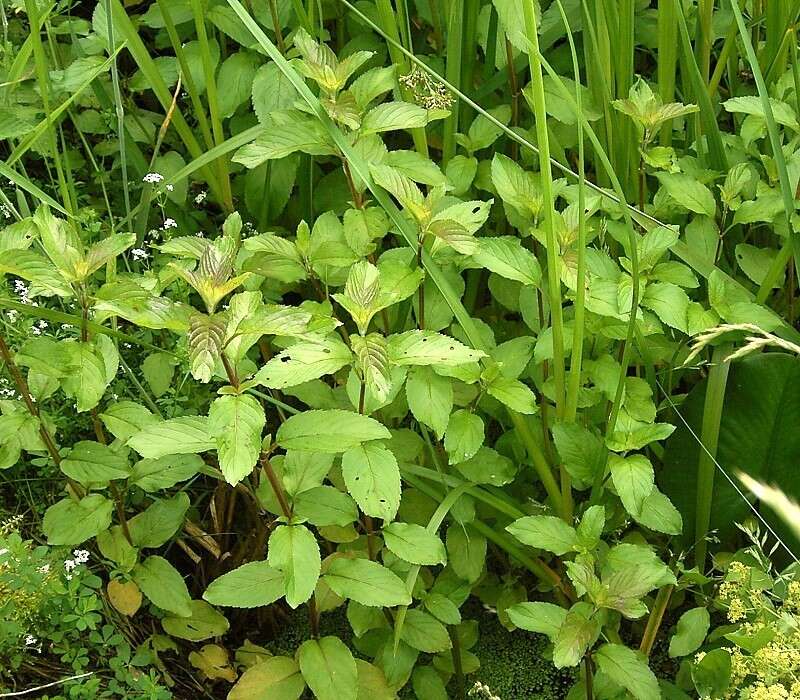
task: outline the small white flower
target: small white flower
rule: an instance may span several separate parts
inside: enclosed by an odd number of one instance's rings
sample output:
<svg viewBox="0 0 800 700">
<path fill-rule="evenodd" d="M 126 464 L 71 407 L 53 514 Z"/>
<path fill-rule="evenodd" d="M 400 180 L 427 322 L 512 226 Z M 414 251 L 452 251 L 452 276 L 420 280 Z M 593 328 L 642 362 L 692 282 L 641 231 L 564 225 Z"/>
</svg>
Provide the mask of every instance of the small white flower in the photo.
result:
<svg viewBox="0 0 800 700">
<path fill-rule="evenodd" d="M 18 313 L 15 309 L 10 309 L 7 311 L 10 322 L 14 322 L 16 320 Z"/>
<path fill-rule="evenodd" d="M 64 567 L 66 572 L 69 572 L 73 570 L 78 566 L 78 562 L 72 559 L 69 559 L 64 562 Z"/>
<path fill-rule="evenodd" d="M 195 203 L 199 205 L 200 204 L 205 200 L 207 196 L 207 192 L 205 191 L 201 191 L 195 196 L 194 201 Z"/>
<path fill-rule="evenodd" d="M 36 637 L 30 634 L 27 634 L 24 639 L 26 647 L 27 646 L 34 646 L 38 641 Z"/>
<path fill-rule="evenodd" d="M 71 574 L 67 574 L 65 577 L 65 578 L 67 581 L 71 581 L 73 577 Z"/>
<path fill-rule="evenodd" d="M 114 393 L 112 393 L 112 399 L 116 401 L 116 400 L 120 399 L 119 398 L 118 394 Z"/>
<path fill-rule="evenodd" d="M 172 218 L 168 218 L 164 220 L 162 227 L 165 230 L 173 228 L 177 228 L 178 226 L 177 222 Z"/>
<path fill-rule="evenodd" d="M 50 565 L 51 564 L 47 563 L 37 568 L 39 569 L 36 570 L 41 574 L 45 574 L 49 573 L 50 569 Z"/>
<path fill-rule="evenodd" d="M 202 232 L 198 232 L 194 235 L 199 238 L 204 238 L 204 233 Z"/>
<path fill-rule="evenodd" d="M 33 327 L 31 330 L 32 334 L 36 336 L 40 336 L 42 332 L 38 327 Z"/>
<path fill-rule="evenodd" d="M 4 205 L 0 205 L 0 213 L 5 219 L 11 218 L 12 214 L 11 210 L 9 209 L 7 205 L 3 204 Z"/>
<path fill-rule="evenodd" d="M 145 259 L 149 257 L 149 253 L 145 249 L 139 248 L 135 248 L 130 251 L 135 261 L 136 261 Z"/>
<path fill-rule="evenodd" d="M 88 562 L 90 555 L 89 551 L 85 550 L 77 549 L 72 552 L 74 556 L 76 564 L 83 564 Z"/>
<path fill-rule="evenodd" d="M 0 556 L 3 556 L 9 553 L 10 550 L 7 548 L 3 548 L 1 549 L 0 550 Z"/>
<path fill-rule="evenodd" d="M 67 330 L 73 328 L 73 326 L 72 324 L 65 323 L 60 325 L 62 330 Z"/>
<path fill-rule="evenodd" d="M 168 192 L 172 192 L 174 189 L 174 185 L 172 184 L 167 184 L 165 187 L 165 188 Z"/>
<path fill-rule="evenodd" d="M 132 347 L 132 345 L 130 343 L 124 342 L 123 345 L 126 349 L 128 349 Z"/>
<path fill-rule="evenodd" d="M 159 173 L 155 172 L 151 172 L 146 174 L 143 178 L 143 182 L 151 184 L 156 184 L 164 180 L 164 176 Z"/>
<path fill-rule="evenodd" d="M 44 329 L 48 327 L 48 323 L 44 320 L 39 320 L 37 323 L 37 324 L 40 329 Z"/>
</svg>

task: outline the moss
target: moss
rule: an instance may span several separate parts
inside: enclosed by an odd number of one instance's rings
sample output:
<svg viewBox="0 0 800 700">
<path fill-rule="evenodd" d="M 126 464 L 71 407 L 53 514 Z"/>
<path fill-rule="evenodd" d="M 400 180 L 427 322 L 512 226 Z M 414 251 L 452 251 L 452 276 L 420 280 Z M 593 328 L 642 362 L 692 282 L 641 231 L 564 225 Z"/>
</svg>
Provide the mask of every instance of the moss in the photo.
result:
<svg viewBox="0 0 800 700">
<path fill-rule="evenodd" d="M 483 615 L 479 619 L 480 640 L 472 650 L 480 659 L 481 667 L 477 672 L 469 677 L 470 685 L 477 680 L 491 688 L 493 694 L 505 700 L 555 700 L 564 698 L 576 679 L 576 671 L 571 669 L 563 670 L 556 669 L 549 660 L 548 640 L 545 636 L 518 630 L 512 633 L 507 631 L 494 616 Z"/>
</svg>

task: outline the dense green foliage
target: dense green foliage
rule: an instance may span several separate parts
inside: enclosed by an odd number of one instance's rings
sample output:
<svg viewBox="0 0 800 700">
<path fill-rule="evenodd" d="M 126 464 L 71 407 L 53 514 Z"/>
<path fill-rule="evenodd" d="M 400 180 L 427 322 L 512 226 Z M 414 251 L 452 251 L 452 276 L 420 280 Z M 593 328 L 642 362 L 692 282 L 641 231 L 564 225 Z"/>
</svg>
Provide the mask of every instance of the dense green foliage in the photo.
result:
<svg viewBox="0 0 800 700">
<path fill-rule="evenodd" d="M 795 576 L 797 461 L 800 456 L 800 332 L 795 328 L 800 239 L 795 201 L 800 177 L 800 77 L 794 0 L 419 0 L 267 0 L 158 0 L 139 3 L 0 1 L 1 275 L 0 472 L 5 523 L 0 531 L 0 687 L 75 697 L 367 700 L 467 698 L 719 698 L 777 700 L 800 697 L 800 596 Z"/>
</svg>

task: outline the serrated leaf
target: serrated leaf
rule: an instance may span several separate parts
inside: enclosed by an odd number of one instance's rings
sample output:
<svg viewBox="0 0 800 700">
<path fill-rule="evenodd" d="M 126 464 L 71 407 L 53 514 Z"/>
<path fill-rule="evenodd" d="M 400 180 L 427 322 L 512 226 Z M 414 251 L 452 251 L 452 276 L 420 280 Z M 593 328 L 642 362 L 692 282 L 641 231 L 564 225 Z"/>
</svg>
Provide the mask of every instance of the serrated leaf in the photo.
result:
<svg viewBox="0 0 800 700">
<path fill-rule="evenodd" d="M 210 381 L 222 350 L 225 333 L 225 324 L 221 317 L 197 313 L 190 318 L 189 332 L 187 338 L 192 376 L 199 381 L 206 383 Z"/>
<path fill-rule="evenodd" d="M 332 453 L 345 452 L 362 444 L 373 440 L 388 439 L 391 435 L 383 425 L 374 419 L 349 411 L 334 409 L 312 410 L 289 417 L 277 431 L 276 442 L 285 449 L 305 450 Z"/>
<path fill-rule="evenodd" d="M 320 573 L 321 561 L 319 547 L 313 534 L 305 527 L 301 525 L 278 526 L 270 536 L 268 547 L 268 562 L 270 566 L 282 572 L 283 576 L 286 601 L 290 607 L 295 608 L 310 599 L 316 586 Z"/>
<path fill-rule="evenodd" d="M 401 488 L 400 472 L 397 461 L 391 451 L 377 443 L 367 443 L 348 450 L 342 455 L 342 475 L 349 492 L 365 514 L 391 521 L 396 514 L 400 504 Z"/>
</svg>

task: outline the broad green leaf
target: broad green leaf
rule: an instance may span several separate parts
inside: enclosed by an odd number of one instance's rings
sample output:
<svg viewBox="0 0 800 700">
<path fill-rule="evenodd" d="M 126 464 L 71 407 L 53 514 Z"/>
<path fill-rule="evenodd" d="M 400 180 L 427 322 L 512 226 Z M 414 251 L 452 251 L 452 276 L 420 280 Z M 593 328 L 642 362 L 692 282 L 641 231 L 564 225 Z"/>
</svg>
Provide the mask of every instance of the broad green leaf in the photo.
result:
<svg viewBox="0 0 800 700">
<path fill-rule="evenodd" d="M 205 383 L 209 382 L 213 374 L 221 353 L 224 341 L 225 327 L 223 319 L 219 316 L 196 313 L 190 318 L 189 332 L 187 337 L 192 376 L 199 381 Z"/>
<path fill-rule="evenodd" d="M 473 530 L 467 531 L 462 524 L 454 523 L 447 529 L 446 538 L 446 546 L 448 554 L 448 563 L 458 577 L 468 582 L 473 583 L 479 579 L 483 571 L 487 550 L 487 539 Z"/>
<path fill-rule="evenodd" d="M 660 697 L 660 691 L 656 677 L 650 669 L 644 656 L 630 648 L 617 644 L 604 644 L 594 653 L 594 658 L 599 670 L 620 686 L 625 689 L 637 700 L 649 700 Z"/>
<path fill-rule="evenodd" d="M 384 426 L 374 419 L 349 411 L 334 409 L 327 410 L 312 410 L 289 417 L 279 428 L 276 435 L 276 442 L 285 449 L 290 449 L 334 453 L 344 452 L 369 441 L 390 438 L 390 433 Z"/>
<path fill-rule="evenodd" d="M 358 671 L 355 660 L 346 645 L 338 637 L 328 636 L 320 639 L 310 639 L 301 644 L 297 651 L 296 656 L 304 679 L 318 700 L 357 700 L 358 690 Z"/>
<path fill-rule="evenodd" d="M 579 610 L 574 607 L 566 615 L 563 622 L 554 638 L 553 663 L 556 668 L 572 667 L 578 665 L 589 647 L 595 640 L 600 630 L 600 625 L 595 619 L 587 617 L 583 610 Z"/>
<path fill-rule="evenodd" d="M 576 488 L 584 489 L 590 486 L 598 475 L 605 467 L 607 456 L 607 450 L 599 437 L 586 428 L 575 423 L 556 423 L 552 428 L 553 437 L 556 447 L 565 467 L 574 480 Z"/>
<path fill-rule="evenodd" d="M 450 649 L 452 644 L 446 628 L 443 624 L 430 615 L 417 608 L 407 610 L 401 634 L 401 639 L 413 648 L 426 653 L 439 653 Z"/>
<path fill-rule="evenodd" d="M 670 197 L 683 207 L 693 212 L 711 217 L 715 215 L 716 204 L 711 190 L 691 176 L 685 173 L 675 173 L 657 172 L 655 175 Z"/>
<path fill-rule="evenodd" d="M 196 642 L 224 635 L 229 630 L 229 624 L 226 618 L 205 601 L 199 600 L 192 600 L 190 604 L 191 613 L 190 617 L 168 616 L 162 620 L 162 625 L 165 631 L 171 636 L 190 641 Z"/>
<path fill-rule="evenodd" d="M 163 557 L 153 555 L 148 557 L 141 563 L 135 566 L 131 574 L 134 581 L 139 587 L 144 595 L 156 606 L 181 617 L 190 617 L 192 613 L 191 601 L 186 584 L 179 572 Z"/>
<path fill-rule="evenodd" d="M 166 353 L 157 352 L 149 355 L 145 358 L 141 365 L 142 373 L 153 395 L 157 398 L 165 394 L 169 389 L 171 385 L 175 369 L 177 363 L 176 358 Z"/>
<path fill-rule="evenodd" d="M 406 384 L 406 396 L 410 410 L 416 419 L 433 430 L 438 439 L 442 439 L 445 433 L 453 407 L 453 392 L 451 379 L 438 374 L 430 367 L 412 367 L 409 372 Z"/>
<path fill-rule="evenodd" d="M 284 457 L 282 465 L 282 479 L 284 487 L 289 495 L 294 496 L 307 490 L 321 485 L 333 465 L 334 455 L 327 453 L 322 453 L 307 451 L 288 450 Z"/>
<path fill-rule="evenodd" d="M 143 405 L 130 401 L 117 401 L 108 406 L 99 416 L 107 430 L 115 437 L 122 441 L 126 441 L 133 435 L 149 425 L 156 423 L 160 420 Z"/>
<path fill-rule="evenodd" d="M 233 485 L 240 481 L 251 472 L 257 462 L 261 446 L 261 434 L 266 422 L 264 411 L 260 403 L 252 396 L 245 394 L 222 396 L 214 400 L 209 411 L 208 422 L 208 433 L 215 439 L 218 453 L 220 468 L 227 482 Z"/>
<path fill-rule="evenodd" d="M 542 197 L 538 179 L 535 174 L 524 171 L 517 163 L 506 156 L 498 153 L 494 155 L 491 165 L 491 171 L 492 183 L 503 202 L 511 206 L 521 215 L 529 219 L 537 218 L 542 206 Z"/>
<path fill-rule="evenodd" d="M 706 607 L 697 607 L 684 612 L 678 620 L 677 629 L 670 641 L 669 648 L 669 656 L 675 658 L 689 655 L 696 651 L 704 641 L 710 626 L 710 616 Z"/>
<path fill-rule="evenodd" d="M 228 694 L 228 700 L 298 700 L 304 692 L 306 684 L 300 672 L 300 667 L 294 659 L 283 656 L 274 656 L 265 659 L 246 670 Z"/>
<path fill-rule="evenodd" d="M 451 415 L 445 435 L 444 446 L 448 454 L 449 464 L 457 464 L 465 461 L 473 457 L 482 445 L 484 440 L 484 427 L 483 420 L 476 414 L 464 409 L 460 409 Z"/>
<path fill-rule="evenodd" d="M 47 509 L 43 519 L 42 528 L 49 545 L 76 545 L 81 544 L 90 538 L 105 530 L 110 526 L 113 507 L 113 502 L 100 494 L 89 494 L 79 501 L 75 501 L 70 498 L 63 499 Z"/>
<path fill-rule="evenodd" d="M 418 565 L 430 565 L 445 564 L 447 559 L 445 547 L 441 540 L 436 535 L 420 525 L 408 523 L 394 522 L 383 528 L 383 536 L 386 547 L 395 555 L 407 562 Z"/>
<path fill-rule="evenodd" d="M 614 486 L 627 511 L 636 518 L 641 513 L 643 504 L 654 488 L 654 471 L 651 463 L 644 455 L 636 454 L 623 457 L 612 454 L 609 459 L 610 471 Z"/>
<path fill-rule="evenodd" d="M 535 413 L 538 409 L 533 391 L 525 384 L 518 380 L 509 378 L 500 374 L 485 385 L 487 393 L 517 413 L 530 415 Z"/>
<path fill-rule="evenodd" d="M 60 464 L 61 471 L 69 477 L 84 485 L 107 485 L 112 479 L 123 479 L 128 477 L 130 470 L 126 456 L 114 451 L 106 445 L 93 441 L 81 441 L 76 443 Z"/>
<path fill-rule="evenodd" d="M 312 155 L 334 155 L 335 151 L 323 126 L 316 118 L 294 110 L 271 112 L 264 124 L 264 132 L 251 143 L 241 147 L 234 153 L 232 160 L 243 165 L 247 168 L 254 168 L 269 160 L 280 159 L 298 151 Z"/>
<path fill-rule="evenodd" d="M 182 527 L 185 515 L 189 508 L 190 503 L 188 495 L 182 491 L 171 498 L 158 500 L 149 505 L 146 509 L 129 520 L 128 525 L 133 544 L 140 548 L 157 548 L 163 545 Z"/>
<path fill-rule="evenodd" d="M 545 602 L 521 602 L 507 608 L 506 612 L 514 625 L 522 629 L 546 635 L 553 639 L 561 627 L 567 615 L 567 610 L 560 606 Z"/>
<path fill-rule="evenodd" d="M 404 582 L 395 574 L 387 568 L 378 563 L 365 559 L 342 556 L 332 559 L 321 579 L 338 595 L 369 607 L 391 607 L 411 604 L 411 598 Z"/>
<path fill-rule="evenodd" d="M 526 516 L 515 521 L 505 528 L 525 545 L 549 551 L 560 556 L 565 554 L 573 549 L 577 542 L 577 534 L 575 529 L 559 518 L 552 516 Z"/>
<path fill-rule="evenodd" d="M 270 605 L 284 595 L 285 590 L 283 574 L 271 566 L 265 561 L 259 561 L 244 564 L 212 581 L 203 595 L 204 599 L 214 605 L 227 606 L 241 608 L 252 608 Z"/>
<path fill-rule="evenodd" d="M 144 459 L 137 462 L 133 467 L 129 480 L 129 484 L 137 486 L 147 492 L 154 492 L 169 488 L 182 481 L 186 481 L 200 472 L 204 465 L 203 459 L 193 453 L 184 455 L 168 455 L 155 459 Z"/>
<path fill-rule="evenodd" d="M 512 236 L 478 237 L 478 250 L 472 254 L 473 261 L 479 265 L 507 279 L 518 281 L 525 285 L 537 286 L 541 278 L 541 269 L 537 260 L 533 253 L 523 247 L 520 240 Z"/>
<path fill-rule="evenodd" d="M 166 455 L 189 454 L 195 454 L 216 448 L 216 442 L 210 434 L 207 417 L 198 416 L 185 416 L 164 421 L 150 425 L 141 430 L 128 439 L 127 444 L 145 458 L 157 459 Z"/>
<path fill-rule="evenodd" d="M 352 354 L 349 348 L 336 336 L 321 340 L 295 343 L 268 361 L 255 375 L 254 381 L 269 388 L 280 389 L 293 386 L 334 373 L 351 362 Z"/>
<path fill-rule="evenodd" d="M 356 505 L 351 497 L 332 486 L 320 485 L 304 491 L 295 497 L 293 504 L 293 516 L 309 522 L 318 527 L 336 526 L 343 527 L 349 525 L 358 519 L 358 513 Z"/>
<path fill-rule="evenodd" d="M 109 379 L 106 365 L 97 345 L 89 342 L 64 343 L 63 347 L 67 357 L 68 367 L 68 373 L 62 380 L 62 387 L 67 395 L 76 399 L 78 412 L 87 411 L 97 406 L 113 376 Z"/>
<path fill-rule="evenodd" d="M 295 608 L 308 600 L 313 595 L 320 573 L 321 561 L 319 547 L 313 534 L 303 525 L 290 525 L 277 527 L 270 536 L 268 547 L 268 564 L 283 573 L 286 600 L 290 607 Z"/>
<path fill-rule="evenodd" d="M 484 483 L 499 487 L 512 482 L 518 470 L 512 461 L 491 448 L 482 446 L 473 457 L 456 465 L 459 472 L 469 481 L 476 483 Z"/>
<path fill-rule="evenodd" d="M 392 452 L 382 445 L 375 443 L 369 443 L 349 449 L 342 455 L 342 475 L 348 490 L 363 512 L 368 515 L 390 521 L 395 517 L 400 503 L 401 489 L 400 473 L 397 461 Z"/>
<path fill-rule="evenodd" d="M 481 351 L 471 349 L 454 339 L 445 335 L 431 331 L 419 330 L 414 330 L 391 336 L 388 341 L 389 355 L 392 362 L 399 365 L 422 365 L 455 366 L 475 362 L 486 355 Z"/>
<path fill-rule="evenodd" d="M 375 107 L 365 115 L 360 128 L 361 134 L 366 134 L 405 129 L 423 128 L 428 122 L 428 113 L 426 109 L 415 104 L 404 102 L 386 102 Z"/>
</svg>

